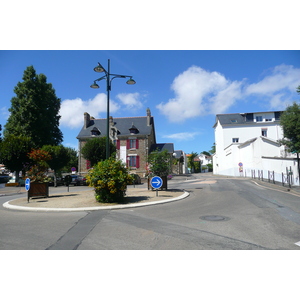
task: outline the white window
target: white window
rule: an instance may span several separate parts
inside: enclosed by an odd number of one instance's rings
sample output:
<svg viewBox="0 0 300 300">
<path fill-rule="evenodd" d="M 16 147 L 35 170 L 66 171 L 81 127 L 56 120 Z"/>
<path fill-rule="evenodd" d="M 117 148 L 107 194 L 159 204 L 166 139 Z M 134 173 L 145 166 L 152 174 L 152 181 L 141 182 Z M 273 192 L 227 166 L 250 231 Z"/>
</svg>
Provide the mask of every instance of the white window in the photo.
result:
<svg viewBox="0 0 300 300">
<path fill-rule="evenodd" d="M 232 138 L 232 143 L 238 143 L 239 142 L 239 138 Z"/>
<path fill-rule="evenodd" d="M 267 129 L 264 129 L 264 127 L 261 131 L 261 135 L 265 137 L 267 137 Z"/>
<path fill-rule="evenodd" d="M 256 116 L 256 122 L 262 122 L 263 121 L 262 116 Z"/>
</svg>

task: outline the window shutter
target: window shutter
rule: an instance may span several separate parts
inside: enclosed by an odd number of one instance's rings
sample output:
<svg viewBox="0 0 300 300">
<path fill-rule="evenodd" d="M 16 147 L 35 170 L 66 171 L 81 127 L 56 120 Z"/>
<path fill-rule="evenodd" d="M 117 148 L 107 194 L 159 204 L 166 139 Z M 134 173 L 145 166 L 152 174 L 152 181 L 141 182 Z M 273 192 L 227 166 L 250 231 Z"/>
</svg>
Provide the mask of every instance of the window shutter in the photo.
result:
<svg viewBox="0 0 300 300">
<path fill-rule="evenodd" d="M 120 140 L 115 141 L 118 143 L 116 143 L 116 147 L 119 151 L 120 147 Z"/>
<path fill-rule="evenodd" d="M 136 168 L 139 168 L 140 167 L 139 160 L 139 156 L 136 156 Z"/>
<path fill-rule="evenodd" d="M 86 168 L 89 169 L 91 168 L 91 164 L 89 160 L 86 160 Z"/>
<path fill-rule="evenodd" d="M 140 140 L 136 139 L 136 149 L 139 149 L 139 141 Z"/>
<path fill-rule="evenodd" d="M 130 140 L 128 138 L 127 143 L 127 149 L 130 149 Z"/>
</svg>

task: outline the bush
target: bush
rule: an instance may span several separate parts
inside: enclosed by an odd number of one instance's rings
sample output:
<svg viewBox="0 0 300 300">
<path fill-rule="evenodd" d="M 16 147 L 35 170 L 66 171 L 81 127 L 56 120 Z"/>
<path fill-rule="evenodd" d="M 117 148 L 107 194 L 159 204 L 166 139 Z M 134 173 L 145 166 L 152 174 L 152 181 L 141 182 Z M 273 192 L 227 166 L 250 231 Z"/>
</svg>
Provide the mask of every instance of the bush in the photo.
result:
<svg viewBox="0 0 300 300">
<path fill-rule="evenodd" d="M 109 158 L 109 159 L 99 162 L 90 170 L 88 175 L 86 176 L 89 186 L 94 187 L 95 193 L 95 197 L 98 202 L 109 203 L 117 202 L 118 203 L 123 203 L 127 185 L 132 183 L 132 177 L 129 173 L 125 165 L 119 160 L 113 158 Z"/>
</svg>

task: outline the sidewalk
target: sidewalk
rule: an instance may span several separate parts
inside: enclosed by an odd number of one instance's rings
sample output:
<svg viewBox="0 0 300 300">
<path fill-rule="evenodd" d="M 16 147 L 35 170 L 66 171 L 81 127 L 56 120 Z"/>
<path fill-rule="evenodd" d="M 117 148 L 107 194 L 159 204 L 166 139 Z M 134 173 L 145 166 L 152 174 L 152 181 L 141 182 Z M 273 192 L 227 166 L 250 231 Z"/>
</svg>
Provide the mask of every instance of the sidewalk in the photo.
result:
<svg viewBox="0 0 300 300">
<path fill-rule="evenodd" d="M 91 210 L 114 209 L 120 209 L 165 203 L 168 202 L 180 200 L 185 198 L 190 194 L 182 190 L 172 189 L 165 191 L 158 191 L 156 196 L 156 191 L 148 190 L 146 186 L 140 187 L 128 187 L 126 194 L 126 204 L 116 204 L 118 203 L 110 204 L 100 203 L 95 200 L 93 188 L 87 191 L 71 192 L 56 194 L 50 194 L 49 198 L 40 198 L 42 197 L 31 198 L 28 204 L 27 198 L 25 193 L 23 198 L 10 201 L 3 204 L 4 207 L 9 209 L 33 211 L 84 211 Z"/>
<path fill-rule="evenodd" d="M 277 190 L 290 193 L 292 194 L 299 195 L 300 197 L 300 186 L 291 186 L 291 188 L 286 184 L 283 186 L 281 183 L 277 182 L 275 184 L 271 182 L 268 182 L 268 180 L 264 180 L 264 181 L 257 179 L 249 178 L 249 180 L 251 180 L 257 184 L 270 189 Z"/>
</svg>

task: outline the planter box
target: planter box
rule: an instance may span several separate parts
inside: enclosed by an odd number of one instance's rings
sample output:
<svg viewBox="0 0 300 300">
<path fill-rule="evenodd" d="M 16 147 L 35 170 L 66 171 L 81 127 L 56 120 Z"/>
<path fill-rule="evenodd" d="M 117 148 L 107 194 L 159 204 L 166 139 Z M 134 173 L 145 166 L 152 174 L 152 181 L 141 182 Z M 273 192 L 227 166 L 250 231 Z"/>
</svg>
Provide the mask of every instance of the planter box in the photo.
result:
<svg viewBox="0 0 300 300">
<path fill-rule="evenodd" d="M 49 187 L 48 183 L 40 183 L 32 182 L 34 183 L 30 183 L 30 188 L 28 192 L 28 203 L 30 198 L 31 197 L 49 197 Z"/>
</svg>

